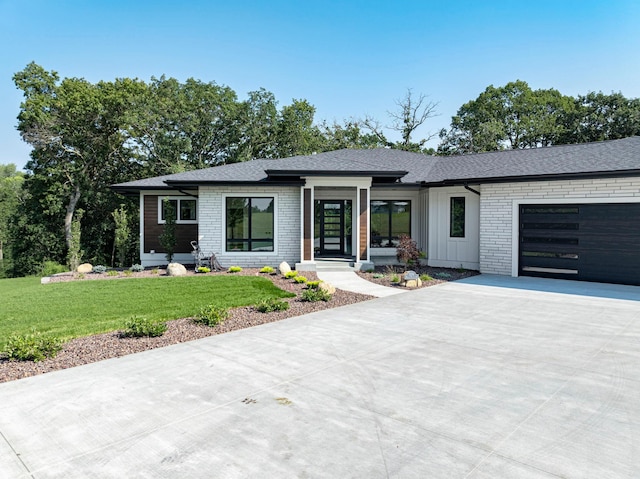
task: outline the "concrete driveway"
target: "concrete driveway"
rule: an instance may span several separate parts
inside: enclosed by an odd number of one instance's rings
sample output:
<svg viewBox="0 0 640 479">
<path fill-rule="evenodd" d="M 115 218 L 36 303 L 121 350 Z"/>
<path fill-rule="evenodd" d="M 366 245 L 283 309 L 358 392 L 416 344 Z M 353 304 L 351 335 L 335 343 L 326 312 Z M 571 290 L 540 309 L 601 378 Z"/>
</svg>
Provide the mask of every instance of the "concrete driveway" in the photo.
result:
<svg viewBox="0 0 640 479">
<path fill-rule="evenodd" d="M 482 276 L 249 329 L 0 385 L 0 477 L 7 478 L 349 478 L 640 478 L 640 288 Z"/>
</svg>

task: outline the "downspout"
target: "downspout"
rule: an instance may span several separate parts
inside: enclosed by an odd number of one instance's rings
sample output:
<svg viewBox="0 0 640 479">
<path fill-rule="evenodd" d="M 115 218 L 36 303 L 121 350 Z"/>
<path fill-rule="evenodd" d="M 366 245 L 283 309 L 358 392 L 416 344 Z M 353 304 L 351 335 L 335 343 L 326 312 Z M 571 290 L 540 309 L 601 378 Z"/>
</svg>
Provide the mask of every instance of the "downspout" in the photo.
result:
<svg viewBox="0 0 640 479">
<path fill-rule="evenodd" d="M 466 183 L 463 185 L 465 189 L 474 193 L 478 195 L 479 196 L 481 196 L 481 193 L 473 188 L 469 187 Z"/>
</svg>

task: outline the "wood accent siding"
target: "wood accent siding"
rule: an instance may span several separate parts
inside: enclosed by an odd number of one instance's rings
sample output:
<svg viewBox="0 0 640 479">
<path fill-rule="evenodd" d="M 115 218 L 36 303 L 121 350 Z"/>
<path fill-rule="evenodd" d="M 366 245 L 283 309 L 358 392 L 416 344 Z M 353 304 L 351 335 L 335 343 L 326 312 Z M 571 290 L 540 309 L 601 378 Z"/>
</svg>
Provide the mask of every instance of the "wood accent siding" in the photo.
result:
<svg viewBox="0 0 640 479">
<path fill-rule="evenodd" d="M 368 229 L 368 214 L 369 206 L 368 189 L 360 189 L 359 196 L 360 203 L 359 220 L 359 230 L 360 260 L 363 261 L 367 259 L 368 253 L 368 242 L 369 238 Z"/>
<path fill-rule="evenodd" d="M 144 198 L 144 253 L 149 253 L 152 249 L 161 254 L 165 252 L 159 242 L 159 237 L 163 231 L 163 224 L 158 223 L 158 195 L 145 195 Z M 189 242 L 198 239 L 198 224 L 176 224 L 176 230 L 177 244 L 175 253 L 188 253 L 193 250 Z"/>
<path fill-rule="evenodd" d="M 313 236 L 312 227 L 312 200 L 311 202 L 312 190 L 309 188 L 305 188 L 303 198 L 304 217 L 303 236 L 303 260 L 308 261 L 312 259 Z"/>
</svg>

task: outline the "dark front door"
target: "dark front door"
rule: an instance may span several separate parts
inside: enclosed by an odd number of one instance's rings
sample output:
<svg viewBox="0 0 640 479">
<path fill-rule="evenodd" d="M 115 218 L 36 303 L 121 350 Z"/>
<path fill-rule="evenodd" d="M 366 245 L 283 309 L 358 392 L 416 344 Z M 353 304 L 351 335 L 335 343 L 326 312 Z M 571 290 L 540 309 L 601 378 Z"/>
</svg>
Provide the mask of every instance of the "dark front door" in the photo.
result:
<svg viewBox="0 0 640 479">
<path fill-rule="evenodd" d="M 640 203 L 622 204 L 560 204 L 520 205 L 520 251 L 519 274 L 523 275 L 640 285 Z"/>
<path fill-rule="evenodd" d="M 351 233 L 352 211 L 352 204 L 351 200 L 316 200 L 315 205 L 315 231 L 314 236 L 316 256 L 333 257 L 349 257 L 352 253 L 352 237 Z"/>
</svg>

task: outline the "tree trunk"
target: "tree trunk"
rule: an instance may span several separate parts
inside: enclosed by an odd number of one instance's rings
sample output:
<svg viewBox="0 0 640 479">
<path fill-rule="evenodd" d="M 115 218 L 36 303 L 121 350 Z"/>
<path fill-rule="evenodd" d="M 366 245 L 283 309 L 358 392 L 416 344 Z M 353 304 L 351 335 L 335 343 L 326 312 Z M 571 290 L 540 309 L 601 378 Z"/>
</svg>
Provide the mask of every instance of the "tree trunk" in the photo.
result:
<svg viewBox="0 0 640 479">
<path fill-rule="evenodd" d="M 81 195 L 80 187 L 76 185 L 73 193 L 69 199 L 69 202 L 66 209 L 65 221 L 64 226 L 65 234 L 65 238 L 67 249 L 70 249 L 72 240 L 72 222 L 76 207 Z"/>
</svg>

